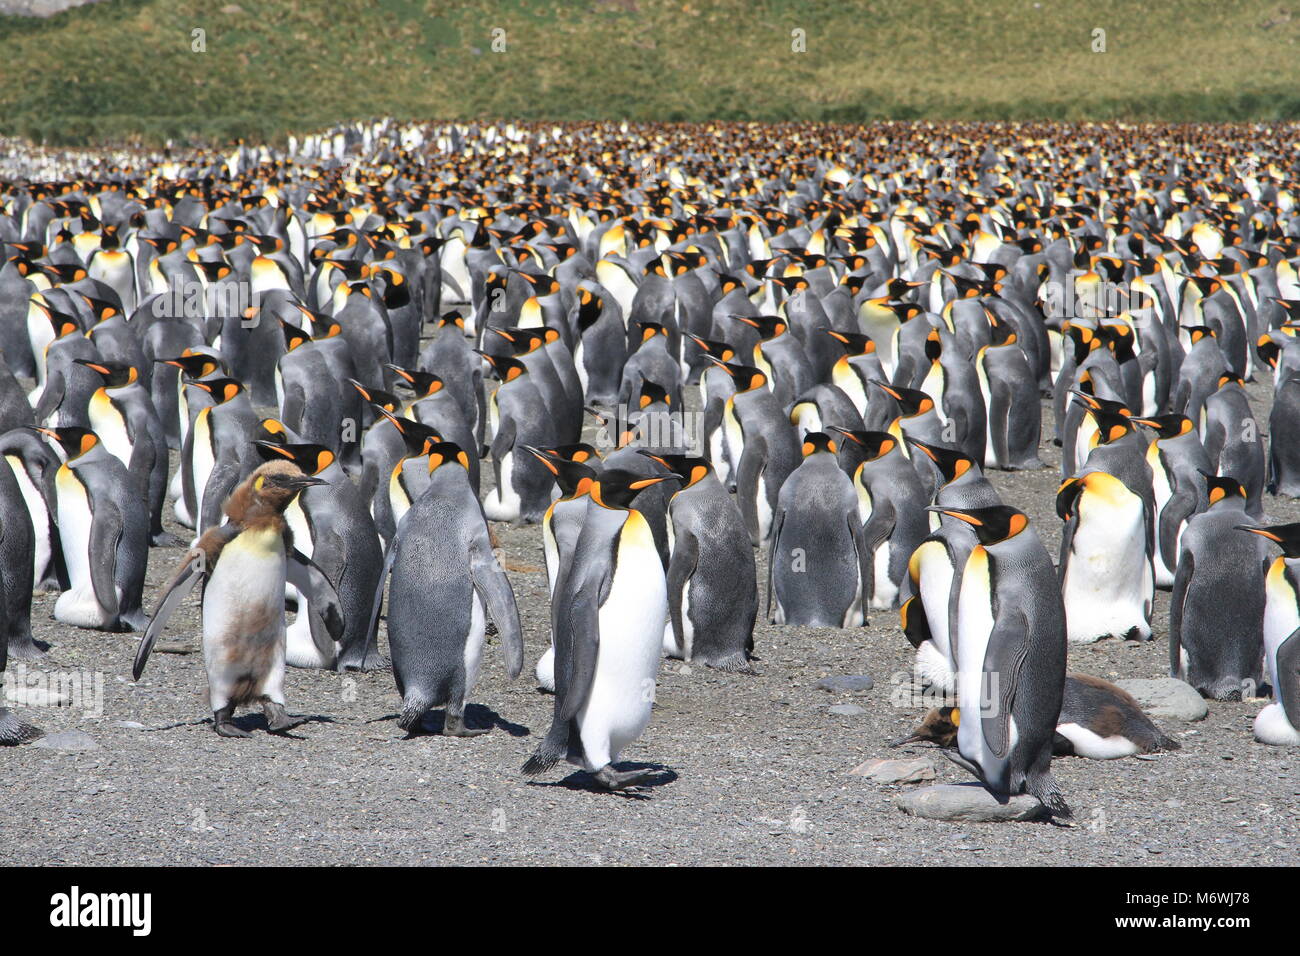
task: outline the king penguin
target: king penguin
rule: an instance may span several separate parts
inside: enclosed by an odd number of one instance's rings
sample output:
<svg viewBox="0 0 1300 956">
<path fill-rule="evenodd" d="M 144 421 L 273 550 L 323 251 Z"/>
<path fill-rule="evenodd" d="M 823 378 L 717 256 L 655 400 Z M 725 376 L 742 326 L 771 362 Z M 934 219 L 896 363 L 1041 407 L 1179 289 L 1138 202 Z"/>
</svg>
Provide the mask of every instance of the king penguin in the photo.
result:
<svg viewBox="0 0 1300 956">
<path fill-rule="evenodd" d="M 670 476 L 647 477 L 612 468 L 603 472 L 591 486 L 589 511 L 575 547 L 572 566 L 553 604 L 556 691 L 553 722 L 544 740 L 523 767 L 525 775 L 538 776 L 564 758 L 593 774 L 596 785 L 612 791 L 637 786 L 647 778 L 647 771 L 615 771 L 613 764 L 625 748 L 639 737 L 649 723 L 668 612 L 666 576 L 648 523 L 629 503 L 643 489 L 666 480 Z"/>
<path fill-rule="evenodd" d="M 977 776 L 1000 802 L 1018 793 L 1030 793 L 1055 814 L 1066 818 L 1072 814 L 1049 770 L 1055 734 L 1062 703 L 1066 662 L 1065 613 L 1050 556 L 1023 512 L 1007 506 L 961 510 L 936 506 L 945 514 L 972 525 L 980 542 L 972 550 L 962 574 L 957 615 L 957 702 L 964 716 L 960 723 L 956 749 L 944 753 Z"/>
<path fill-rule="evenodd" d="M 1265 581 L 1265 605 L 1263 626 L 1264 672 L 1272 691 L 1273 700 L 1255 718 L 1253 729 L 1256 741 L 1275 746 L 1300 746 L 1300 523 L 1265 527 L 1238 525 L 1238 530 L 1256 534 L 1280 545 L 1283 553 L 1268 566 Z"/>
<path fill-rule="evenodd" d="M 260 703 L 270 732 L 281 733 L 303 722 L 286 714 L 283 685 L 285 669 L 285 582 L 312 596 L 334 640 L 342 634 L 343 620 L 334 590 L 321 571 L 293 547 L 293 533 L 283 516 L 284 509 L 303 488 L 322 483 L 286 460 L 264 463 L 237 487 L 224 506 L 225 522 L 208 529 L 184 557 L 162 595 L 138 649 L 133 666 L 133 678 L 139 681 L 158 635 L 194 586 L 202 580 L 202 645 L 215 733 L 224 737 L 249 737 L 250 733 L 233 723 L 235 707 Z"/>
</svg>

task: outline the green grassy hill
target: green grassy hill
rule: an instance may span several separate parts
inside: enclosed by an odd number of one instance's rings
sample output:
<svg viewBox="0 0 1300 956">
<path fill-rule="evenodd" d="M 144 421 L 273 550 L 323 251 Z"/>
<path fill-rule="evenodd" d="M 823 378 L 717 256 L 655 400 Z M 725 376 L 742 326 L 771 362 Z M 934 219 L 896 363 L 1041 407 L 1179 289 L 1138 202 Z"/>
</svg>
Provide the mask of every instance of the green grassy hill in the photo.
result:
<svg viewBox="0 0 1300 956">
<path fill-rule="evenodd" d="M 853 120 L 884 118 L 1263 120 L 1300 118 L 1300 7 L 1283 0 L 1170 0 L 1148 4 L 1124 0 L 718 0 L 504 0 L 240 0 L 110 0 L 41 21 L 0 16 L 0 132 L 65 143 L 124 138 L 270 136 L 373 115 L 440 118 L 818 119 Z M 192 52 L 192 30 L 205 30 L 206 52 Z M 806 53 L 790 51 L 795 29 L 805 31 Z M 505 31 L 505 52 L 492 52 L 494 27 Z M 1093 52 L 1095 29 L 1105 30 L 1105 53 Z"/>
</svg>

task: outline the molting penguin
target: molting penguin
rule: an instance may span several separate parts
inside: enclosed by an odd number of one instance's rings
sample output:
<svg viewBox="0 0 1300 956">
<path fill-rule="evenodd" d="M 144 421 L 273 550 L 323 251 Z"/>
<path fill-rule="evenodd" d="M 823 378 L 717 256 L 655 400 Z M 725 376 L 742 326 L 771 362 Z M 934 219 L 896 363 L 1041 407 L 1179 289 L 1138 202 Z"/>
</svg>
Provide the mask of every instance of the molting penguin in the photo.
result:
<svg viewBox="0 0 1300 956">
<path fill-rule="evenodd" d="M 225 522 L 208 530 L 185 556 L 161 595 L 158 605 L 138 648 L 133 667 L 133 678 L 139 680 L 159 633 L 196 583 L 202 582 L 203 651 L 215 732 L 222 737 L 249 737 L 249 733 L 232 722 L 236 707 L 260 703 L 270 732 L 281 733 L 303 722 L 287 715 L 283 687 L 285 668 L 285 618 L 284 599 L 286 580 L 311 598 L 320 610 L 333 640 L 342 634 L 343 620 L 333 589 L 323 574 L 293 546 L 293 534 L 282 513 L 301 489 L 323 482 L 284 460 L 261 464 L 224 503 Z"/>
</svg>

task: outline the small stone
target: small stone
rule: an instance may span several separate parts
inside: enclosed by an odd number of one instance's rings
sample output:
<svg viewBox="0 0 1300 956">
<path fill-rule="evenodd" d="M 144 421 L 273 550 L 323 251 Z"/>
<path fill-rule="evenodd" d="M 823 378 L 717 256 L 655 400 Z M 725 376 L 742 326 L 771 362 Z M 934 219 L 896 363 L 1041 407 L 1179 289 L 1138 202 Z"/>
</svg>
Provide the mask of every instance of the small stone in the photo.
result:
<svg viewBox="0 0 1300 956">
<path fill-rule="evenodd" d="M 161 642 L 155 646 L 154 651 L 158 653 L 185 655 L 192 654 L 195 650 L 193 645 L 187 643 L 175 642 Z"/>
<path fill-rule="evenodd" d="M 936 776 L 934 766 L 927 757 L 911 759 L 870 759 L 849 772 L 853 775 L 858 775 L 877 783 L 886 784 L 914 784 L 934 780 Z"/>
<path fill-rule="evenodd" d="M 69 752 L 79 752 L 99 749 L 99 745 L 90 735 L 82 731 L 73 730 L 46 735 L 32 745 L 37 748 L 51 749 Z"/>
<path fill-rule="evenodd" d="M 1200 721 L 1208 715 L 1208 705 L 1198 692 L 1187 683 L 1174 678 L 1136 679 L 1117 681 L 1117 685 L 1135 698 L 1150 717 L 1157 718 L 1168 718 L 1189 721 Z"/>
<path fill-rule="evenodd" d="M 145 725 L 134 721 L 127 721 L 123 720 L 114 722 L 114 726 L 125 729 L 136 730 L 141 730 L 145 729 Z"/>
<path fill-rule="evenodd" d="M 1050 815 L 1048 809 L 1035 798 L 1028 795 L 1013 796 L 1006 804 L 999 804 L 992 794 L 977 783 L 931 786 L 900 795 L 896 804 L 906 813 L 927 819 L 960 822 L 1020 822 L 1044 819 Z"/>
<path fill-rule="evenodd" d="M 839 716 L 860 716 L 868 713 L 865 709 L 855 704 L 840 704 L 828 707 L 828 713 Z"/>
<path fill-rule="evenodd" d="M 852 693 L 870 691 L 874 686 L 874 680 L 869 675 L 833 675 L 822 679 L 816 682 L 815 688 L 835 693 Z"/>
</svg>

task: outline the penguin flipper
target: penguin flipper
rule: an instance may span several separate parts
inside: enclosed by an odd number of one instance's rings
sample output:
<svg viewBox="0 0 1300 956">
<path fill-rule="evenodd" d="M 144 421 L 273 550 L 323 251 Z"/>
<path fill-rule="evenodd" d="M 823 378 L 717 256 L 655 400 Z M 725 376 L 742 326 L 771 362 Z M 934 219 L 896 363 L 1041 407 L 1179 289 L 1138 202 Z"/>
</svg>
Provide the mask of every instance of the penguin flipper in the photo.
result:
<svg viewBox="0 0 1300 956">
<path fill-rule="evenodd" d="M 162 632 L 171 616 L 198 582 L 206 574 L 207 562 L 203 551 L 197 547 L 188 551 L 170 582 L 165 587 L 162 598 L 143 635 L 134 660 L 132 672 L 133 680 L 139 680 L 158 636 Z"/>
<path fill-rule="evenodd" d="M 746 440 L 737 469 L 737 499 L 752 541 L 756 546 L 762 543 L 760 536 L 761 529 L 758 513 L 757 496 L 759 492 L 759 481 L 766 469 L 767 459 L 767 445 L 763 435 L 757 435 Z"/>
<path fill-rule="evenodd" d="M 1174 568 L 1178 557 L 1177 550 L 1178 528 L 1196 512 L 1198 504 L 1195 493 L 1189 494 L 1184 488 L 1180 490 L 1175 477 L 1173 491 L 1160 516 L 1160 526 L 1158 532 L 1158 541 L 1159 552 L 1167 568 Z"/>
<path fill-rule="evenodd" d="M 859 519 L 855 509 L 848 516 L 847 522 L 856 553 L 861 594 L 861 604 L 864 626 L 867 618 L 867 608 L 874 593 L 873 551 L 868 547 L 865 532 L 865 526 Z"/>
<path fill-rule="evenodd" d="M 376 634 L 380 615 L 383 606 L 384 590 L 393 565 L 395 561 L 401 532 L 400 524 L 388 546 L 382 568 L 377 580 L 376 591 L 373 601 L 371 615 L 366 634 Z"/>
<path fill-rule="evenodd" d="M 1011 410 L 1011 390 L 995 380 L 990 380 L 990 400 L 988 412 L 988 428 L 992 430 L 989 435 L 998 467 L 1006 467 L 1009 461 L 1008 440 L 1009 415 Z"/>
<path fill-rule="evenodd" d="M 1300 629 L 1297 629 L 1279 645 L 1275 658 L 1275 678 L 1277 686 L 1273 690 L 1275 699 L 1281 704 L 1284 715 L 1292 726 L 1300 726 Z"/>
<path fill-rule="evenodd" d="M 981 729 L 986 742 L 995 756 L 1005 761 L 1010 751 L 1010 725 L 1016 692 L 1029 651 L 1030 639 L 1029 626 L 1022 609 L 1014 608 L 999 614 L 992 631 L 984 661 L 983 672 L 990 677 L 989 688 L 997 694 L 997 710 L 992 716 L 981 715 Z"/>
<path fill-rule="evenodd" d="M 301 384 L 294 383 L 286 389 L 280 411 L 280 419 L 290 430 L 301 431 L 302 420 L 306 406 L 306 398 Z"/>
<path fill-rule="evenodd" d="M 599 602 L 588 587 L 577 591 L 567 616 L 570 627 L 570 660 L 563 695 L 559 694 L 560 686 L 557 672 L 557 696 L 562 696 L 562 704 L 556 718 L 564 723 L 574 719 L 587 701 L 594 681 L 599 644 Z M 607 591 L 609 585 L 607 581 L 603 590 Z"/>
<path fill-rule="evenodd" d="M 1192 550 L 1185 547 L 1179 557 L 1170 600 L 1170 613 L 1168 633 L 1170 668 L 1170 676 L 1186 679 L 1181 673 L 1181 627 L 1187 592 L 1195 571 L 1195 562 Z"/>
<path fill-rule="evenodd" d="M 767 587 L 767 592 L 764 613 L 768 623 L 775 623 L 771 613 L 772 603 L 774 595 L 774 578 L 777 552 L 779 545 L 780 534 L 784 519 L 784 509 L 778 511 L 774 517 L 772 530 L 769 541 Z M 670 603 L 672 598 L 670 593 Z"/>
<path fill-rule="evenodd" d="M 115 572 L 117 564 L 117 549 L 125 528 L 121 512 L 115 504 L 100 502 L 100 506 L 93 510 L 88 546 L 91 557 L 90 566 L 92 586 L 97 602 L 114 619 L 120 610 L 115 581 Z"/>
<path fill-rule="evenodd" d="M 473 586 L 486 607 L 488 615 L 497 627 L 507 665 L 508 677 L 516 679 L 522 671 L 524 654 L 521 626 L 514 594 L 508 578 L 491 550 L 486 531 L 475 541 L 471 551 L 470 574 Z"/>
<path fill-rule="evenodd" d="M 670 620 L 678 649 L 684 657 L 686 652 L 682 606 L 686 590 L 698 564 L 698 542 L 694 535 L 684 530 L 681 535 L 676 536 L 668 570 L 667 583 Z M 770 607 L 770 571 L 769 574 L 769 596 L 768 601 Z"/>
<path fill-rule="evenodd" d="M 62 372 L 56 372 L 47 379 L 45 387 L 40 396 L 33 411 L 33 419 L 37 425 L 44 425 L 52 414 L 61 406 L 65 395 L 66 385 Z"/>
<path fill-rule="evenodd" d="M 308 598 L 313 613 L 318 612 L 326 628 L 330 640 L 337 643 L 342 640 L 345 623 L 342 608 L 336 589 L 322 570 L 300 551 L 295 548 L 287 555 L 286 574 L 288 581 Z M 333 655 L 333 647 L 327 649 Z"/>
<path fill-rule="evenodd" d="M 494 487 L 499 498 L 505 499 L 501 486 L 501 464 L 504 457 L 514 446 L 516 434 L 516 423 L 513 418 L 505 418 L 500 421 L 496 434 L 491 444 L 489 453 L 492 461 L 494 480 Z"/>
</svg>

